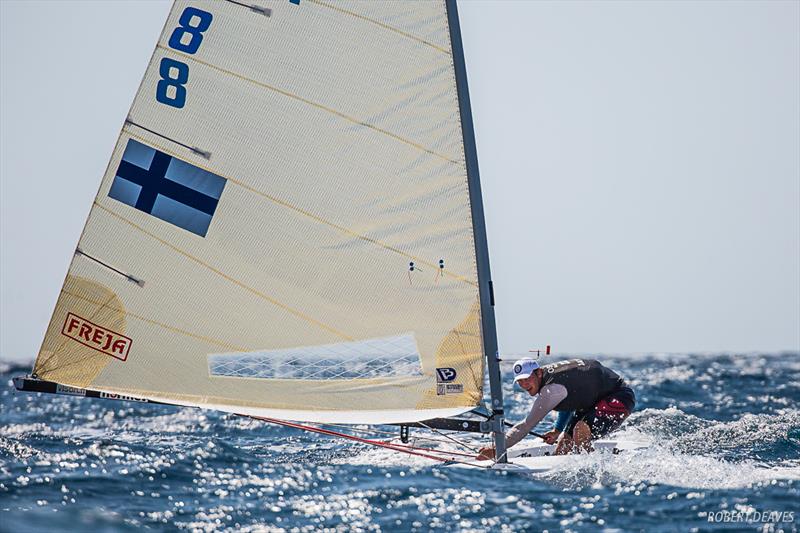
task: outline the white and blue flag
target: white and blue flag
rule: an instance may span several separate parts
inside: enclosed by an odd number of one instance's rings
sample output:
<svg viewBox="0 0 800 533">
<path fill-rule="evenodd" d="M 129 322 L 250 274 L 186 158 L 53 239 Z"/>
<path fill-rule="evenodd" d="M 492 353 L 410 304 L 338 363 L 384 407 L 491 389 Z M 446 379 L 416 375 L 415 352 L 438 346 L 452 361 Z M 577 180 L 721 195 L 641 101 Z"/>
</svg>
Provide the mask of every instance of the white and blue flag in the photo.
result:
<svg viewBox="0 0 800 533">
<path fill-rule="evenodd" d="M 129 138 L 124 154 L 109 192 L 110 197 L 198 235 L 205 237 L 226 182 L 224 178 L 180 160 Z"/>
</svg>

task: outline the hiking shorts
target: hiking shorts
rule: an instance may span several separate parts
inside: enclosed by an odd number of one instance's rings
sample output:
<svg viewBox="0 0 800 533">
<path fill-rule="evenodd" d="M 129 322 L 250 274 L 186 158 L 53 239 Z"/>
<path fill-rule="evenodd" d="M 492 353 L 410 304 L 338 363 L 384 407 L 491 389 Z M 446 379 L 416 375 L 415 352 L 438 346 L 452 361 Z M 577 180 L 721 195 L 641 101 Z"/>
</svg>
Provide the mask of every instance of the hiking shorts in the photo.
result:
<svg viewBox="0 0 800 533">
<path fill-rule="evenodd" d="M 567 435 L 571 435 L 576 423 L 580 421 L 586 422 L 591 429 L 592 439 L 597 439 L 603 437 L 616 430 L 631 413 L 635 406 L 635 396 L 633 390 L 627 386 L 623 386 L 597 402 L 594 407 L 588 410 L 576 411 L 565 430 Z"/>
</svg>

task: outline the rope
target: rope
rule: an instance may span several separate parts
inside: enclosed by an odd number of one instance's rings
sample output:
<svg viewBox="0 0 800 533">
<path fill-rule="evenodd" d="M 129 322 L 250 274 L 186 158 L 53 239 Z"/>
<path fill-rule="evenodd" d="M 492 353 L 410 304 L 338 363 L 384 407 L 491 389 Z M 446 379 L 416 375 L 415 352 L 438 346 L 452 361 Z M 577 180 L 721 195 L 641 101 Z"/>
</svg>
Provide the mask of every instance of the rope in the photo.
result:
<svg viewBox="0 0 800 533">
<path fill-rule="evenodd" d="M 367 435 L 381 434 L 394 437 L 396 436 L 397 432 L 373 429 L 372 430 L 360 429 L 356 427 L 350 426 L 343 424 L 319 424 L 320 426 L 332 428 L 343 428 L 348 430 L 354 433 L 359 433 Z"/>
<path fill-rule="evenodd" d="M 477 450 L 458 440 L 427 425 L 422 422 L 418 423 L 423 426 L 423 427 L 453 442 L 458 445 L 471 451 L 477 453 Z M 465 453 L 461 455 L 466 455 Z"/>
<path fill-rule="evenodd" d="M 443 433 L 420 422 L 422 426 L 475 453 L 469 454 L 453 451 L 441 450 L 433 448 L 420 447 L 404 444 L 392 443 L 391 441 L 396 439 L 396 433 L 392 432 L 377 430 L 367 431 L 341 424 L 319 424 L 319 426 L 326 427 L 339 427 L 346 428 L 355 433 L 368 434 L 378 433 L 392 436 L 392 438 L 384 442 L 399 447 L 428 451 L 438 453 L 457 455 L 473 458 L 475 457 L 476 450 Z M 435 442 L 445 442 L 445 440 L 421 437 L 413 437 L 414 440 L 429 440 Z"/>
<path fill-rule="evenodd" d="M 400 447 L 408 449 L 420 450 L 438 453 L 451 455 L 455 455 L 472 458 L 473 459 L 475 458 L 475 454 L 467 454 L 459 452 L 454 451 L 440 450 L 432 448 L 420 447 L 409 445 L 402 444 L 392 443 L 388 441 L 381 441 L 392 446 Z"/>
<path fill-rule="evenodd" d="M 437 439 L 439 438 L 420 436 L 415 435 L 409 437 L 410 440 L 415 442 L 420 441 L 428 441 L 432 442 L 448 444 L 448 441 L 444 439 Z M 396 436 L 395 439 L 397 438 Z"/>
<path fill-rule="evenodd" d="M 392 444 L 380 441 L 358 437 L 339 432 L 324 429 L 267 417 L 251 416 L 251 418 L 278 425 L 326 435 L 340 437 L 362 443 L 385 448 L 441 462 L 447 464 L 457 463 L 480 468 L 488 468 L 467 462 L 451 459 L 414 451 L 411 449 L 423 449 L 428 451 L 437 453 L 450 454 L 450 452 L 446 452 L 439 450 Z"/>
<path fill-rule="evenodd" d="M 434 448 L 418 447 L 409 445 L 390 442 L 397 439 L 395 432 L 376 430 L 369 431 L 356 428 L 341 424 L 319 424 L 319 426 L 326 427 L 337 427 L 346 428 L 353 433 L 360 433 L 366 435 L 370 435 L 375 433 L 393 436 L 387 441 L 383 441 L 395 446 L 434 452 L 439 453 L 444 453 L 474 458 L 476 454 L 466 454 L 453 451 L 439 450 Z M 463 446 L 471 451 L 477 452 L 478 451 L 465 445 L 443 433 L 439 432 L 432 428 L 423 424 L 424 427 L 441 435 L 447 439 Z M 416 436 L 410 438 L 414 441 L 427 441 L 443 443 L 447 443 L 447 441 L 442 439 L 437 439 L 429 437 L 420 437 Z"/>
</svg>

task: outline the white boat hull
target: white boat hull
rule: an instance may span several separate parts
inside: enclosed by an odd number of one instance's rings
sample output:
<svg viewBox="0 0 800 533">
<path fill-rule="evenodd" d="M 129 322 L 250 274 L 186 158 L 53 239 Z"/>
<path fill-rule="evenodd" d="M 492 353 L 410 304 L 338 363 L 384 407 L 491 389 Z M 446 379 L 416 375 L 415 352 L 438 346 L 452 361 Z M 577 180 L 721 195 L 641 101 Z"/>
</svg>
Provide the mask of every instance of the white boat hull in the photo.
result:
<svg viewBox="0 0 800 533">
<path fill-rule="evenodd" d="M 544 473 L 567 465 L 574 460 L 575 455 L 553 455 L 556 446 L 543 443 L 521 448 L 511 448 L 508 453 L 509 461 L 505 463 L 494 463 L 490 461 L 473 461 L 469 463 L 454 464 L 453 467 L 469 468 L 477 466 L 487 468 L 527 474 L 532 473 Z M 593 453 L 612 454 L 625 454 L 637 450 L 647 448 L 650 444 L 640 441 L 612 440 L 599 440 L 592 443 L 595 449 Z"/>
</svg>

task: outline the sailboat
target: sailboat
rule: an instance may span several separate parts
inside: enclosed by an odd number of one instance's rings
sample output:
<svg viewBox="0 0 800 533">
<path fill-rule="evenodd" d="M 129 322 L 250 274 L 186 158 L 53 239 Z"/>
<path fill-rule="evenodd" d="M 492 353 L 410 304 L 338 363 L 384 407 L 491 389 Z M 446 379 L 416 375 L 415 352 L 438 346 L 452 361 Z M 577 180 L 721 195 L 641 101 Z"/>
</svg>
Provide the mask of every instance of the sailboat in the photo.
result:
<svg viewBox="0 0 800 533">
<path fill-rule="evenodd" d="M 17 390 L 213 409 L 313 431 L 309 424 L 396 424 L 407 433 L 412 426 L 486 433 L 492 437 L 500 464 L 506 463 L 503 401 L 488 250 L 465 63 L 455 0 L 418 2 L 177 0 L 173 5 L 120 134 L 74 254 L 31 375 L 14 379 Z M 393 443 L 393 449 L 441 459 L 443 454 Z M 488 370 L 488 408 L 484 404 L 484 378 Z M 477 412 L 482 419 L 457 417 L 466 412 Z"/>
</svg>

